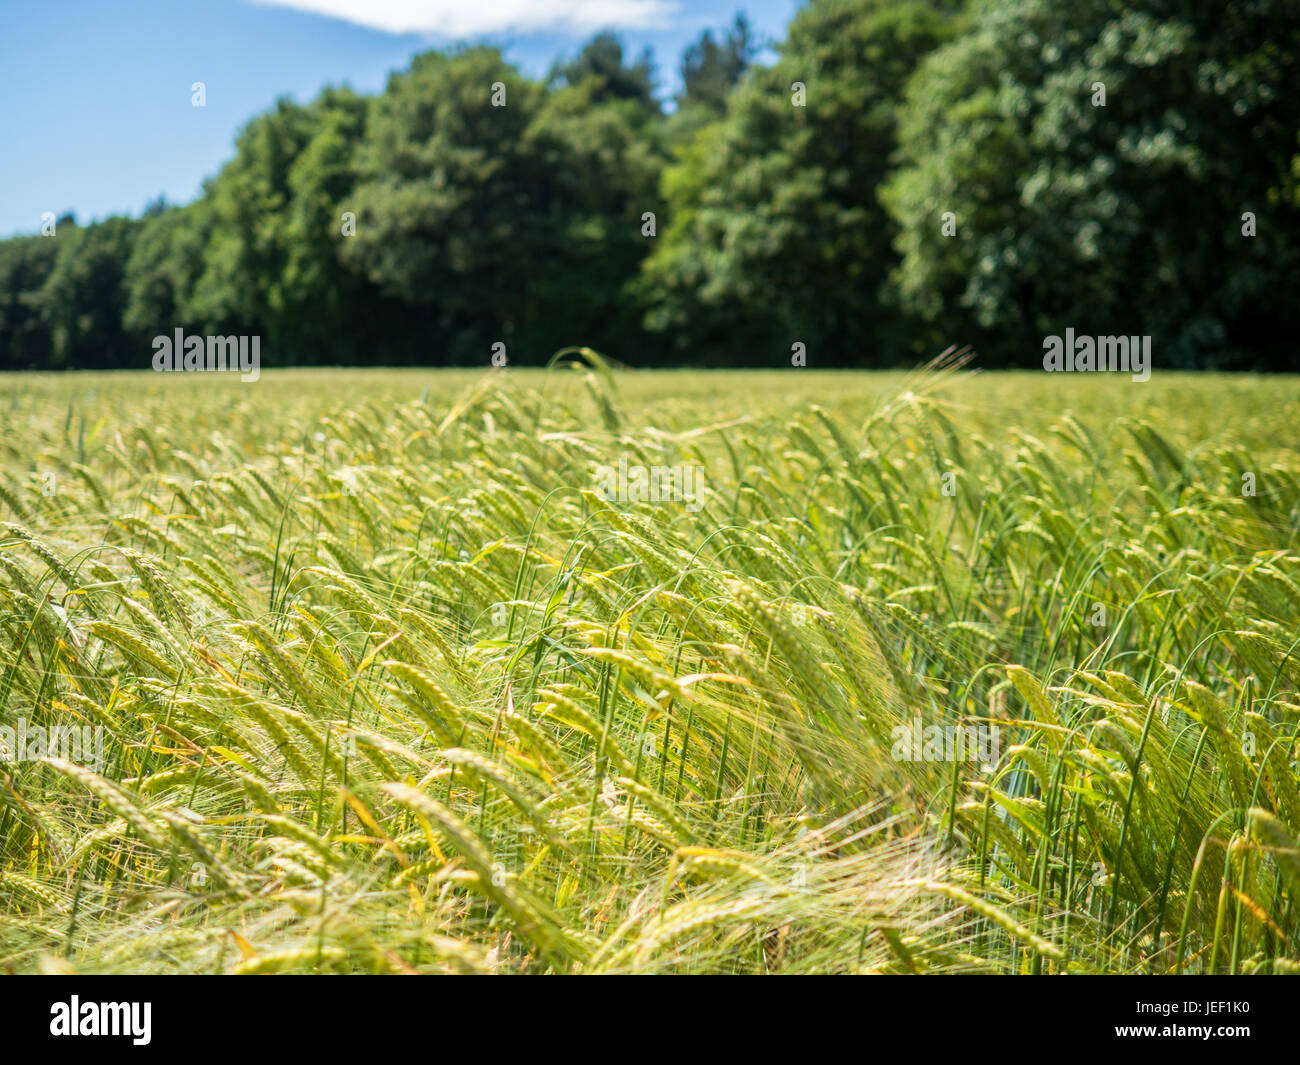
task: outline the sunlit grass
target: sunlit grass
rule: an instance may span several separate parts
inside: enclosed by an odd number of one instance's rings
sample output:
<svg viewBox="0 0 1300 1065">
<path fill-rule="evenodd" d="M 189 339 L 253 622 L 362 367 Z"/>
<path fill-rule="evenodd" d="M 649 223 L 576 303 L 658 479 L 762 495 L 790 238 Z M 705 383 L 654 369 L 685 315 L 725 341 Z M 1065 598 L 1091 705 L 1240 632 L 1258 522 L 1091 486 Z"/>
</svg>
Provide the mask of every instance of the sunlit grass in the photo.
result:
<svg viewBox="0 0 1300 1065">
<path fill-rule="evenodd" d="M 211 374 L 20 375 L 0 381 L 0 720 L 5 727 L 99 726 L 104 760 L 39 758 L 0 765 L 0 964 L 12 970 L 149 971 L 1274 972 L 1300 969 L 1300 806 L 1296 761 L 1300 637 L 1299 380 L 1158 373 L 1145 385 L 1110 375 L 760 372 L 614 372 L 582 361 L 548 371 L 266 371 L 255 385 Z M 602 500 L 596 466 L 703 467 L 702 505 Z M 998 762 L 898 760 L 895 731 L 920 724 L 997 728 Z"/>
</svg>

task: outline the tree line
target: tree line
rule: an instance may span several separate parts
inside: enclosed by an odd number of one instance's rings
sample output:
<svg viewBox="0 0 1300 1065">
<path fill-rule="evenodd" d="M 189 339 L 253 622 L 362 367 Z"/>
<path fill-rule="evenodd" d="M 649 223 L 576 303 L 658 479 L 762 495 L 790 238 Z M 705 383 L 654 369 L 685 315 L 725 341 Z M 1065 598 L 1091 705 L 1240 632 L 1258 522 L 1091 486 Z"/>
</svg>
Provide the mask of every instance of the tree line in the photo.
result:
<svg viewBox="0 0 1300 1065">
<path fill-rule="evenodd" d="M 1291 0 L 972 0 L 812 0 L 796 14 L 769 64 L 742 14 L 725 31 L 704 33 L 681 57 L 682 89 L 669 108 L 659 101 L 652 56 L 627 56 L 618 37 L 601 33 L 541 79 L 528 78 L 489 46 L 421 53 L 374 97 L 331 86 L 305 105 L 283 98 L 239 132 L 233 156 L 192 202 L 84 225 L 64 216 L 45 234 L 0 241 L 0 369 L 146 367 L 155 334 L 260 335 L 266 365 L 481 365 L 500 342 L 512 364 L 542 363 L 557 348 L 582 343 L 633 365 L 788 365 L 793 345 L 804 344 L 809 366 L 888 366 L 915 362 L 952 343 L 974 345 L 986 366 L 1040 366 L 1043 338 L 1072 327 L 1082 333 L 1151 335 L 1158 367 L 1290 369 L 1300 316 L 1300 85 L 1300 7 Z"/>
</svg>

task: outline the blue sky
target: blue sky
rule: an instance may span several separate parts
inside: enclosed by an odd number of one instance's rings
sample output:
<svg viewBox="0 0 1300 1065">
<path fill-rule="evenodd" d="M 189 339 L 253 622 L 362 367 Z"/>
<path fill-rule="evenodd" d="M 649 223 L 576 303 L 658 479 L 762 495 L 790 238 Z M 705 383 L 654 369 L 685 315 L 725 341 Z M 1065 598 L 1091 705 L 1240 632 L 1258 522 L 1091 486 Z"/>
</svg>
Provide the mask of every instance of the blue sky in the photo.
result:
<svg viewBox="0 0 1300 1065">
<path fill-rule="evenodd" d="M 526 73 L 542 76 L 557 55 L 570 54 L 602 27 L 620 32 L 632 54 L 652 45 L 665 93 L 675 88 L 681 51 L 706 27 L 723 28 L 743 8 L 759 36 L 780 39 L 800 0 L 274 0 L 146 0 L 109 4 L 96 0 L 0 0 L 0 237 L 39 231 L 41 213 L 74 211 L 82 223 L 116 213 L 136 214 L 160 193 L 173 203 L 187 203 L 230 156 L 237 129 L 283 94 L 306 102 L 324 85 L 346 83 L 363 92 L 380 92 L 390 71 L 403 68 L 417 52 L 469 40 L 498 44 Z M 191 106 L 191 85 L 206 83 L 207 107 Z"/>
</svg>

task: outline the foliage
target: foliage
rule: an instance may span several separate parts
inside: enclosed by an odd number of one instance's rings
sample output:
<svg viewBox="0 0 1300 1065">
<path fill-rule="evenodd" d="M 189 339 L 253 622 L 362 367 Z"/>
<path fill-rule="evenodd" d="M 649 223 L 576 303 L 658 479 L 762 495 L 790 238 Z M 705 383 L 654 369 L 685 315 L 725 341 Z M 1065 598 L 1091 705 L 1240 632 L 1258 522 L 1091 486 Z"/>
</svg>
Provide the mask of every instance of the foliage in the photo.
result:
<svg viewBox="0 0 1300 1065">
<path fill-rule="evenodd" d="M 758 54 L 761 46 L 743 12 L 738 12 L 724 37 L 719 41 L 708 28 L 683 53 L 680 69 L 682 88 L 675 100 L 679 117 L 688 122 L 721 118 L 725 114 L 729 97 Z"/>
<path fill-rule="evenodd" d="M 51 350 L 50 325 L 42 311 L 40 293 L 53 270 L 59 246 L 53 241 L 40 237 L 20 237 L 0 242 L 0 369 L 32 369 L 48 365 Z"/>
<path fill-rule="evenodd" d="M 621 40 L 614 33 L 602 32 L 591 39 L 572 60 L 556 63 L 550 80 L 574 87 L 586 85 L 595 101 L 620 100 L 632 102 L 648 110 L 658 110 L 653 96 L 656 88 L 653 57 L 649 48 L 645 49 L 634 64 L 626 64 Z"/>
<path fill-rule="evenodd" d="M 1045 0 L 982 0 L 966 33 L 929 57 L 910 86 L 902 126 L 901 165 L 882 193 L 900 225 L 897 289 L 908 308 L 935 324 L 931 342 L 959 322 L 972 322 L 982 352 L 1001 361 L 1040 349 L 1042 338 L 1072 326 L 1082 333 L 1153 335 L 1162 366 L 1249 365 L 1275 369 L 1294 365 L 1291 350 L 1273 342 L 1300 327 L 1295 301 L 1282 296 L 1300 265 L 1292 234 L 1300 220 L 1294 204 L 1269 198 L 1294 154 L 1300 107 L 1287 85 L 1300 51 L 1300 11 L 1292 3 L 1245 0 L 1214 4 L 1136 0 L 1121 7 L 1104 0 L 1060 4 Z M 957 216 L 957 237 L 944 236 L 939 215 L 948 210 Z M 1243 213 L 1255 213 L 1259 236 L 1243 236 Z"/>
<path fill-rule="evenodd" d="M 704 30 L 682 55 L 676 107 L 664 113 L 651 54 L 628 55 L 617 35 L 599 34 L 537 81 L 488 47 L 419 54 L 374 97 L 330 87 L 306 103 L 283 99 L 239 131 L 234 154 L 188 206 L 152 202 L 139 219 L 60 220 L 55 237 L 0 240 L 0 368 L 144 367 L 153 337 L 180 328 L 192 333 L 260 336 L 266 364 L 482 365 L 503 342 L 512 364 L 539 364 L 565 344 L 597 346 L 629 364 L 784 365 L 800 343 L 811 366 L 910 366 L 950 343 L 977 346 L 985 366 L 1038 366 L 1046 335 L 1150 335 L 1157 368 L 1291 369 L 1297 320 L 1300 110 L 1289 79 L 1300 55 L 1300 10 L 1289 0 L 1079 0 L 810 0 L 794 17 L 772 63 L 741 12 L 724 31 Z"/>
<path fill-rule="evenodd" d="M 671 220 L 647 267 L 642 292 L 650 310 L 648 322 L 675 351 L 707 349 L 721 362 L 739 361 L 766 347 L 768 361 L 788 357 L 792 342 L 804 342 L 816 366 L 870 362 L 874 350 L 898 357 L 897 326 L 879 296 L 891 264 L 892 225 L 874 198 L 895 147 L 896 112 L 906 80 L 919 60 L 952 32 L 952 21 L 926 3 L 883 3 L 878 0 L 843 0 L 806 6 L 796 15 L 775 66 L 754 70 L 729 98 L 726 118 L 699 130 L 663 178 Z M 795 104 L 796 85 L 804 85 L 805 104 Z"/>
</svg>

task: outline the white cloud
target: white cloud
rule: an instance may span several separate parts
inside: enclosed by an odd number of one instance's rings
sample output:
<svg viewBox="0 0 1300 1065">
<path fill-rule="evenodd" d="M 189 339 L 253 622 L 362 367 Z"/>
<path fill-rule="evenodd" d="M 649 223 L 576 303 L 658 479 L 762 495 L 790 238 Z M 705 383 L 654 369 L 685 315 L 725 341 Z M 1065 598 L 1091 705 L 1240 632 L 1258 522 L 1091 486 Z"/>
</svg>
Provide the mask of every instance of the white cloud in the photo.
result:
<svg viewBox="0 0 1300 1065">
<path fill-rule="evenodd" d="M 261 5 L 278 6 L 344 20 L 365 27 L 394 34 L 415 33 L 460 38 L 500 32 L 570 32 L 583 34 L 602 29 L 639 29 L 662 26 L 678 11 L 678 0 L 288 0 L 286 0 L 252 0 Z"/>
</svg>

